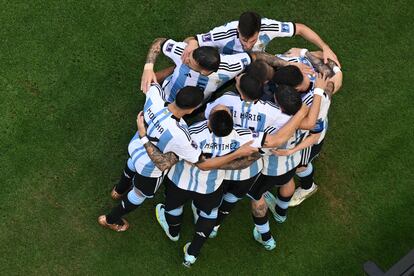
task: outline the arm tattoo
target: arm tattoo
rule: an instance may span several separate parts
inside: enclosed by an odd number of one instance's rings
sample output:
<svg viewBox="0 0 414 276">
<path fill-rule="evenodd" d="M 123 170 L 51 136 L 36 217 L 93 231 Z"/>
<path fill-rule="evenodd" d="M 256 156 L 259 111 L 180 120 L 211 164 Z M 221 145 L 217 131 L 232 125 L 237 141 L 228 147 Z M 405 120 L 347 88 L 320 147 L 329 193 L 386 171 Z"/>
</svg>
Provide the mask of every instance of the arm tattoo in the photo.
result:
<svg viewBox="0 0 414 276">
<path fill-rule="evenodd" d="M 269 64 L 270 66 L 275 67 L 283 67 L 289 65 L 289 62 L 282 59 L 278 57 L 265 52 L 251 52 L 250 55 L 251 55 L 253 60 L 261 60 Z"/>
<path fill-rule="evenodd" d="M 308 51 L 305 56 L 308 58 L 312 65 L 318 72 L 328 76 L 329 78 L 333 76 L 334 74 L 333 70 L 327 65 L 323 63 L 322 59 L 317 58 Z"/>
<path fill-rule="evenodd" d="M 161 45 L 168 39 L 164 38 L 158 38 L 154 40 L 148 52 L 146 60 L 146 63 L 150 63 L 154 64 L 157 57 L 161 51 Z"/>
<path fill-rule="evenodd" d="M 239 159 L 234 160 L 231 162 L 220 167 L 220 169 L 233 170 L 245 169 L 245 168 L 249 167 L 252 163 L 261 158 L 261 156 L 259 153 L 255 153 L 251 155 L 252 156 L 237 158 Z"/>
<path fill-rule="evenodd" d="M 178 157 L 172 152 L 162 153 L 155 145 L 150 142 L 147 142 L 144 146 L 146 150 L 148 155 L 153 163 L 154 163 L 156 167 L 162 171 L 164 171 L 170 168 L 179 161 Z"/>
</svg>

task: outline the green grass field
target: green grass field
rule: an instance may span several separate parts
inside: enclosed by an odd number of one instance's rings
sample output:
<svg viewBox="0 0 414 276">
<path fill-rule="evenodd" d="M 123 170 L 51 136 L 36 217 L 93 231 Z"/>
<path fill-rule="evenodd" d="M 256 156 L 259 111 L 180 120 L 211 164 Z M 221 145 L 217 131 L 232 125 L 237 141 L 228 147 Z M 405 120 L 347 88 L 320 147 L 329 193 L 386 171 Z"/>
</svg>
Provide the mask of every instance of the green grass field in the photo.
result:
<svg viewBox="0 0 414 276">
<path fill-rule="evenodd" d="M 1 177 L 0 208 L 0 275 L 116 275 L 176 275 L 180 274 L 257 275 L 362 275 L 362 263 L 372 259 L 385 270 L 414 247 L 414 208 L 413 139 L 414 107 L 411 94 L 414 64 L 412 58 L 414 5 L 408 1 L 244 1 L 170 1 L 1 1 L 0 6 L 0 173 Z M 280 20 L 305 23 L 318 32 L 337 54 L 343 66 L 344 82 L 342 91 L 334 98 L 330 114 L 330 128 L 324 150 L 316 164 L 319 191 L 301 206 L 290 210 L 287 222 L 281 226 L 271 221 L 271 227 L 278 243 L 276 251 L 267 252 L 254 241 L 251 234 L 252 226 L 248 200 L 243 200 L 222 227 L 217 239 L 208 241 L 195 265 L 189 271 L 182 266 L 182 246 L 192 238 L 192 218 L 187 207 L 181 240 L 176 244 L 168 240 L 156 222 L 153 207 L 164 198 L 161 192 L 128 217 L 132 227 L 126 233 L 115 233 L 99 226 L 96 217 L 116 204 L 109 198 L 109 191 L 118 179 L 127 157 L 127 145 L 135 130 L 135 116 L 142 107 L 144 97 L 138 89 L 148 47 L 155 37 L 169 37 L 179 40 L 235 19 L 245 10 L 254 10 L 264 16 Z M 273 40 L 267 51 L 277 53 L 294 46 L 313 48 L 301 38 Z M 158 69 L 168 65 L 167 58 L 160 58 Z"/>
</svg>

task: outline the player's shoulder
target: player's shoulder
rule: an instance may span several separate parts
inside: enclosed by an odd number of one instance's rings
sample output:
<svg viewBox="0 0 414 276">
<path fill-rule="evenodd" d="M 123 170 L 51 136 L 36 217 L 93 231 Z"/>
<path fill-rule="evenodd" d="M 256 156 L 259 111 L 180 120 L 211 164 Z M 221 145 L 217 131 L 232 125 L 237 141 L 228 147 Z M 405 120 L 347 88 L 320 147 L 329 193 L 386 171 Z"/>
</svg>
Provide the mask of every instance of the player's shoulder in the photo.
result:
<svg viewBox="0 0 414 276">
<path fill-rule="evenodd" d="M 166 98 L 165 92 L 162 88 L 158 83 L 151 83 L 150 87 L 146 94 L 146 97 L 151 99 L 151 100 L 156 102 L 160 102 L 164 103 L 165 101 L 165 96 Z"/>
<path fill-rule="evenodd" d="M 253 132 L 249 129 L 244 128 L 240 126 L 234 126 L 234 130 L 237 134 L 238 136 L 242 136 L 251 135 L 252 133 Z"/>
<path fill-rule="evenodd" d="M 187 44 L 188 43 L 183 42 L 179 42 L 172 39 L 169 39 L 165 41 L 162 48 L 163 48 L 164 53 L 173 53 L 177 55 L 181 56 Z"/>
<path fill-rule="evenodd" d="M 174 117 L 174 128 L 172 131 L 177 143 L 190 142 L 191 140 L 191 138 L 189 128 L 186 123 L 178 120 L 177 121 Z"/>
<path fill-rule="evenodd" d="M 247 53 L 238 53 L 234 54 L 220 54 L 220 63 L 218 71 L 236 72 L 239 71 L 243 70 L 246 66 L 250 64 L 251 60 L 249 54 Z"/>
<path fill-rule="evenodd" d="M 189 127 L 189 132 L 191 136 L 195 136 L 199 135 L 204 132 L 207 131 L 208 131 L 208 121 L 206 120 L 194 124 Z"/>
<path fill-rule="evenodd" d="M 265 108 L 267 110 L 273 110 L 280 111 L 280 107 L 276 104 L 270 101 L 259 100 L 257 103 L 259 106 Z"/>
</svg>

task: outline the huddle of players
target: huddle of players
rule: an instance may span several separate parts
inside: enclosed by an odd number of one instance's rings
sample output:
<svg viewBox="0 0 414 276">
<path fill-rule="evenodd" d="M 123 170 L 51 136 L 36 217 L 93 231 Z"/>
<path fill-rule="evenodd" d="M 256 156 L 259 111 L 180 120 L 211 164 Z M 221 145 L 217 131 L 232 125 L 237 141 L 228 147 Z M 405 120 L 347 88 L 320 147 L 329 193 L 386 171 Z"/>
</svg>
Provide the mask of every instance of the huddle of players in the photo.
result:
<svg viewBox="0 0 414 276">
<path fill-rule="evenodd" d="M 156 218 L 170 240 L 178 242 L 185 202 L 191 201 L 195 223 L 195 231 L 192 241 L 184 246 L 184 265 L 189 267 L 194 264 L 205 241 L 216 236 L 220 226 L 237 202 L 247 195 L 252 199 L 253 237 L 268 250 L 275 249 L 276 243 L 270 232 L 267 210 L 269 206 L 277 222 L 284 222 L 291 197 L 296 196 L 296 205 L 318 189 L 313 182 L 312 159 L 317 156 L 322 146 L 327 127 L 327 115 L 332 95 L 342 86 L 342 76 L 336 56 L 317 34 L 304 25 L 262 18 L 254 12 L 245 12 L 235 21 L 214 29 L 207 33 L 188 38 L 183 42 L 160 38 L 154 41 L 148 53 L 140 87 L 146 95 L 144 108 L 137 118 L 138 130 L 130 142 L 128 148 L 129 158 L 119 182 L 111 192 L 112 198 L 121 202 L 109 212 L 97 219 L 101 225 L 119 232 L 126 231 L 130 224 L 122 217 L 137 208 L 148 198 L 152 198 L 162 182 L 165 187 L 165 203 L 156 205 Z M 270 55 L 264 51 L 267 44 L 276 37 L 292 36 L 300 35 L 320 48 L 322 52 L 312 52 L 295 48 L 282 55 Z M 175 63 L 175 67 L 155 73 L 153 68 L 160 51 Z M 227 92 L 215 100 L 209 102 L 210 97 L 219 87 L 235 77 L 237 92 Z M 203 105 L 206 120 L 188 126 L 183 117 L 201 109 Z M 295 190 L 294 174 L 299 177 L 300 187 Z M 278 186 L 276 197 L 269 191 Z"/>
</svg>

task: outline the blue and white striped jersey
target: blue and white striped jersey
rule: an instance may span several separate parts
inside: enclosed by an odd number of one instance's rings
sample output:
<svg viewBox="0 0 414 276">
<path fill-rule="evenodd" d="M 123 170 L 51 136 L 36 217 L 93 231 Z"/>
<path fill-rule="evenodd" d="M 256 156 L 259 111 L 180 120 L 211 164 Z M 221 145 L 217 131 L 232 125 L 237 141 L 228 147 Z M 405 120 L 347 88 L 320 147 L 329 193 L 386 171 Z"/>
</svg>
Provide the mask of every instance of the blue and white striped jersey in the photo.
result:
<svg viewBox="0 0 414 276">
<path fill-rule="evenodd" d="M 189 131 L 192 139 L 199 147 L 205 156 L 213 158 L 228 154 L 236 150 L 242 145 L 252 140 L 255 142 L 251 145 L 254 147 L 261 147 L 262 143 L 263 143 L 264 133 L 257 133 L 250 130 L 236 127 L 227 137 L 217 137 L 210 131 L 207 125 L 207 121 L 203 121 L 195 124 L 189 127 Z M 192 191 L 203 194 L 208 194 L 213 192 L 219 188 L 225 176 L 225 170 L 217 170 L 203 171 L 199 169 L 194 165 L 184 161 L 185 160 L 180 160 L 177 164 L 173 166 L 168 174 L 168 178 L 176 185 L 180 188 L 185 190 Z"/>
<path fill-rule="evenodd" d="M 206 33 L 196 35 L 199 46 L 211 46 L 219 48 L 220 52 L 224 54 L 232 54 L 245 52 L 239 40 L 239 34 L 237 30 L 238 26 L 238 21 L 233 21 L 221 26 L 217 27 Z M 261 28 L 259 32 L 259 36 L 257 41 L 251 51 L 264 51 L 269 42 L 276 37 L 291 37 L 295 35 L 295 24 L 291 22 L 280 22 L 272 19 L 262 18 L 261 23 Z"/>
<path fill-rule="evenodd" d="M 160 149 L 164 153 L 169 152 L 173 152 L 178 156 L 183 159 L 193 163 L 198 162 L 201 150 L 192 145 L 191 137 L 188 131 L 188 127 L 184 120 L 176 118 L 168 109 L 168 107 L 162 96 L 163 92 L 161 88 L 158 84 L 152 84 L 146 95 L 146 101 L 144 107 L 144 119 L 147 125 L 147 135 L 150 141 Z M 160 171 L 150 159 L 145 149 L 140 140 L 137 132 L 129 143 L 128 150 L 130 156 L 138 173 L 143 176 L 156 178 L 162 176 L 162 171 Z"/>
<path fill-rule="evenodd" d="M 166 78 L 162 86 L 167 96 L 166 101 L 173 102 L 179 90 L 186 86 L 195 86 L 201 88 L 204 93 L 204 97 L 205 101 L 209 99 L 212 93 L 214 92 L 225 83 L 240 74 L 251 61 L 250 55 L 246 53 L 242 53 L 231 55 L 226 55 L 220 54 L 220 62 L 219 69 L 208 76 L 205 76 L 191 69 L 181 61 L 181 56 L 187 44 L 184 42 L 179 42 L 169 39 L 163 45 L 162 49 L 164 54 L 172 59 L 176 66 L 173 74 Z"/>
<path fill-rule="evenodd" d="M 295 168 L 299 165 L 301 158 L 301 152 L 299 151 L 291 155 L 287 156 L 278 156 L 271 153 L 269 149 L 262 149 L 265 151 L 265 155 L 263 157 L 263 163 L 264 165 L 262 170 L 262 174 L 272 176 L 277 176 L 282 175 Z M 302 141 L 306 133 L 301 130 L 296 130 L 293 136 L 284 144 L 278 147 L 280 149 L 289 149 L 293 148 Z"/>
<path fill-rule="evenodd" d="M 313 101 L 313 96 L 314 84 L 316 80 L 316 74 L 309 74 L 307 75 L 310 80 L 310 86 L 308 91 L 304 92 L 301 93 L 302 101 L 304 103 L 308 106 L 312 106 L 311 105 Z M 309 60 L 305 57 L 288 57 L 281 54 L 279 54 L 275 56 L 277 56 L 280 58 L 290 62 L 299 62 L 304 64 L 308 66 L 313 69 L 314 72 L 316 72 L 315 68 L 313 66 Z"/>
<path fill-rule="evenodd" d="M 284 125 L 291 117 L 281 112 L 278 106 L 270 102 L 260 100 L 252 102 L 247 102 L 241 99 L 239 95 L 234 92 L 227 92 L 213 102 L 208 104 L 205 111 L 206 119 L 214 107 L 219 104 L 227 106 L 233 114 L 233 120 L 235 125 L 254 130 L 254 131 L 261 132 L 271 133 L 276 131 Z M 248 168 L 241 170 L 227 170 L 225 179 L 230 180 L 245 180 L 258 174 L 263 169 L 263 163 L 262 159 L 259 159 Z"/>
</svg>

